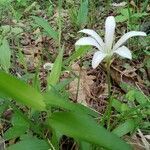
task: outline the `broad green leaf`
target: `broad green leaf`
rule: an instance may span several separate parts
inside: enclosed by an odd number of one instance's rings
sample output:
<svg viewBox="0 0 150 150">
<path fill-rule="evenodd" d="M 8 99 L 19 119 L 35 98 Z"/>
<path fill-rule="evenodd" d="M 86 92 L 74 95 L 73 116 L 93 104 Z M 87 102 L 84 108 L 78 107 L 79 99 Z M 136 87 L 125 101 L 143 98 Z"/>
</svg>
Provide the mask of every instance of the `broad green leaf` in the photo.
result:
<svg viewBox="0 0 150 150">
<path fill-rule="evenodd" d="M 121 9 L 120 13 L 124 16 L 126 16 L 128 19 L 129 15 L 129 11 L 128 8 L 124 8 L 126 9 Z M 130 11 L 131 11 L 131 10 L 130 9 Z"/>
<path fill-rule="evenodd" d="M 150 99 L 148 98 L 146 98 L 146 97 L 141 91 L 135 90 L 135 97 L 136 101 L 140 104 L 146 104 L 148 101 L 148 99 L 150 103 Z"/>
<path fill-rule="evenodd" d="M 112 105 L 117 111 L 121 113 L 122 112 L 126 111 L 130 109 L 128 106 L 128 105 L 125 104 L 116 99 L 113 99 L 112 104 Z"/>
<path fill-rule="evenodd" d="M 120 148 L 123 150 L 131 150 L 132 148 L 126 143 L 118 137 L 115 135 L 109 132 L 105 129 L 97 124 L 92 118 L 82 114 L 70 112 L 60 112 L 52 115 L 49 120 L 49 124 L 52 128 L 61 133 L 70 137 L 72 137 L 76 139 L 84 140 L 84 141 L 92 143 L 100 146 L 110 150 L 120 150 Z"/>
<path fill-rule="evenodd" d="M 80 149 L 83 150 L 91 150 L 91 144 L 84 141 L 80 141 L 82 142 L 79 142 L 80 146 Z"/>
<path fill-rule="evenodd" d="M 46 32 L 49 36 L 56 40 L 58 39 L 58 32 L 54 31 L 54 30 L 45 19 L 35 16 L 32 16 L 32 17 L 35 21 L 37 25 L 41 26 Z"/>
<path fill-rule="evenodd" d="M 0 66 L 7 72 L 8 72 L 11 64 L 10 61 L 11 55 L 11 51 L 7 40 L 5 39 L 3 39 L 0 46 Z"/>
<path fill-rule="evenodd" d="M 45 104 L 46 103 L 48 105 L 57 107 L 69 110 L 71 110 L 83 112 L 90 114 L 94 116 L 97 116 L 97 113 L 90 109 L 83 106 L 79 104 L 74 104 L 74 103 L 69 101 L 69 100 L 64 99 L 64 98 L 53 91 L 52 90 L 45 94 L 43 94 L 43 96 L 39 93 L 32 87 L 31 87 L 18 79 L 7 74 L 1 71 L 0 72 L 0 92 L 8 97 L 15 99 L 15 100 L 24 104 L 37 110 L 45 110 Z M 45 101 L 45 103 L 43 102 Z"/>
<path fill-rule="evenodd" d="M 1 100 L 1 97 L 0 100 L 0 118 L 3 113 L 8 107 L 8 103 L 5 101 Z"/>
<path fill-rule="evenodd" d="M 119 15 L 115 17 L 116 22 L 123 22 L 129 19 L 129 11 L 126 7 L 125 9 L 122 9 L 117 12 L 122 14 L 120 15 Z"/>
<path fill-rule="evenodd" d="M 48 83 L 49 89 L 51 89 L 51 85 L 52 87 L 56 85 L 59 80 L 61 73 L 62 64 L 63 54 L 63 48 L 62 48 L 59 53 L 55 61 L 51 72 L 49 76 L 48 77 Z"/>
<path fill-rule="evenodd" d="M 95 117 L 98 117 L 98 113 L 95 111 L 91 109 L 80 104 L 76 104 L 67 99 L 66 99 L 57 93 L 51 90 L 52 91 L 50 91 L 42 96 L 44 96 L 44 99 L 47 106 L 49 105 L 52 106 L 57 107 L 59 108 L 68 110 L 80 113 L 88 114 Z"/>
<path fill-rule="evenodd" d="M 45 103 L 44 103 L 42 95 L 35 90 L 35 89 L 23 82 L 16 78 L 1 71 L 0 72 L 0 92 L 8 97 L 9 97 L 23 104 L 33 108 L 37 110 L 45 110 Z"/>
<path fill-rule="evenodd" d="M 134 101 L 135 99 L 135 91 L 133 90 L 131 90 L 126 94 L 126 98 L 130 101 Z"/>
<path fill-rule="evenodd" d="M 60 140 L 63 135 L 58 132 L 54 130 L 52 130 L 52 136 L 51 141 L 56 150 L 59 150 L 60 145 L 59 147 Z"/>
<path fill-rule="evenodd" d="M 50 149 L 50 147 L 46 141 L 38 139 L 34 137 L 33 137 L 31 138 L 30 138 L 22 140 L 19 142 L 15 144 L 8 147 L 7 150 L 46 150 Z"/>
<path fill-rule="evenodd" d="M 148 15 L 149 14 L 145 12 L 143 13 L 135 13 L 131 16 L 133 19 L 136 18 L 140 18 Z"/>
<path fill-rule="evenodd" d="M 145 103 L 150 102 L 149 96 L 148 98 L 145 94 L 144 96 L 144 93 L 143 93 L 134 87 L 126 83 L 121 83 L 121 87 L 126 91 L 128 92 L 126 95 L 126 96 L 128 99 L 134 101 L 132 100 L 136 100 L 139 104 L 143 105 L 141 104 L 147 104 Z"/>
<path fill-rule="evenodd" d="M 88 0 L 83 0 L 85 1 L 81 1 L 81 3 L 78 14 L 77 19 L 77 24 L 80 26 L 86 23 L 87 23 L 88 15 Z"/>
<path fill-rule="evenodd" d="M 77 47 L 76 51 L 64 62 L 66 64 L 71 63 L 76 60 L 80 58 L 86 54 L 91 48 L 91 46 L 79 46 L 81 47 Z"/>
<path fill-rule="evenodd" d="M 122 137 L 124 135 L 125 135 L 130 132 L 134 130 L 135 126 L 135 121 L 131 119 L 130 120 L 126 120 L 125 122 L 121 124 L 111 132 L 117 135 L 117 136 Z"/>
<path fill-rule="evenodd" d="M 16 126 L 9 128 L 4 134 L 4 136 L 5 140 L 9 140 L 20 136 L 21 135 L 22 135 L 26 132 L 28 128 L 25 126 Z"/>
<path fill-rule="evenodd" d="M 54 88 L 58 91 L 59 91 L 65 88 L 68 84 L 74 80 L 73 76 L 72 78 L 67 79 L 63 79 L 65 80 L 59 82 Z"/>
<path fill-rule="evenodd" d="M 123 22 L 127 20 L 128 18 L 128 17 L 120 15 L 119 15 L 115 17 L 116 22 Z"/>
<path fill-rule="evenodd" d="M 13 125 L 14 126 L 29 126 L 29 122 L 27 117 L 24 117 L 27 115 L 24 116 L 21 111 L 21 113 L 20 114 L 20 110 L 16 110 L 14 107 L 13 111 L 14 109 L 14 112 L 11 122 Z"/>
<path fill-rule="evenodd" d="M 12 120 L 11 118 L 12 127 L 7 130 L 4 134 L 5 141 L 6 140 L 8 140 L 14 138 L 19 137 L 25 133 L 29 127 L 30 122 L 28 121 L 27 117 L 25 117 L 21 112 L 20 114 L 20 110 L 13 109 L 15 113 L 13 115 Z"/>
</svg>

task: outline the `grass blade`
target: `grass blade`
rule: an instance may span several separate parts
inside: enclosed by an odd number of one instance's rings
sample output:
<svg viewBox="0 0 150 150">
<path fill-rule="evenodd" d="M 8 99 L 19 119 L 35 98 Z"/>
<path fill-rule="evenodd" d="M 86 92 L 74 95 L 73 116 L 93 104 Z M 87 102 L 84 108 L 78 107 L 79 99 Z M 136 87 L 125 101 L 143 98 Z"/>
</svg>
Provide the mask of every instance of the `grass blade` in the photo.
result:
<svg viewBox="0 0 150 150">
<path fill-rule="evenodd" d="M 113 133 L 120 137 L 121 137 L 126 134 L 134 130 L 135 126 L 135 124 L 134 120 L 129 119 L 131 120 L 126 120 L 125 122 L 121 124 L 116 128 L 112 131 Z"/>
<path fill-rule="evenodd" d="M 59 80 L 61 73 L 62 64 L 63 54 L 63 49 L 64 48 L 60 49 L 60 51 L 55 61 L 51 72 L 49 76 L 48 75 L 48 80 L 49 90 L 51 87 L 52 85 L 52 87 L 56 85 Z"/>
<path fill-rule="evenodd" d="M 32 17 L 35 21 L 37 25 L 41 26 L 46 32 L 49 36 L 56 40 L 58 39 L 58 33 L 55 31 L 54 30 L 45 19 L 39 17 L 33 16 Z"/>
<path fill-rule="evenodd" d="M 88 14 L 88 0 L 86 0 L 82 2 L 81 3 L 78 14 L 77 18 L 77 22 L 78 26 L 80 26 L 86 23 L 87 22 Z"/>
</svg>

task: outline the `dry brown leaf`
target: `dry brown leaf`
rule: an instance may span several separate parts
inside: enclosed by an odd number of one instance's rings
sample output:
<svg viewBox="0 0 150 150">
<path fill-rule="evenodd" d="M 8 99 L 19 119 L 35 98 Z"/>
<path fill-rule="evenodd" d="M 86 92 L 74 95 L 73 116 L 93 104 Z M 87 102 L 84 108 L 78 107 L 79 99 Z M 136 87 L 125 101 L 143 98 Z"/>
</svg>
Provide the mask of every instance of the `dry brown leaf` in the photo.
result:
<svg viewBox="0 0 150 150">
<path fill-rule="evenodd" d="M 39 44 L 38 48 L 36 45 L 31 45 L 33 46 L 25 46 L 23 47 L 23 51 L 25 58 L 25 59 L 27 66 L 28 70 L 31 70 L 36 68 L 39 64 L 41 56 L 41 52 L 42 48 Z"/>
<path fill-rule="evenodd" d="M 41 32 L 39 28 L 38 28 L 32 33 L 38 37 L 35 41 L 35 45 L 39 44 L 37 43 L 42 43 L 43 39 Z"/>
<path fill-rule="evenodd" d="M 130 3 L 130 5 L 134 8 L 138 8 L 134 1 L 135 0 L 131 0 Z"/>
<path fill-rule="evenodd" d="M 132 145 L 133 149 L 134 150 L 145 150 L 143 145 L 142 144 L 140 140 L 137 136 L 134 135 L 130 137 L 128 136 L 124 136 L 126 141 L 130 144 Z"/>
<path fill-rule="evenodd" d="M 78 64 L 74 64 L 73 66 L 72 64 L 72 69 L 74 73 L 78 76 L 79 76 L 79 80 L 77 77 L 74 81 L 72 81 L 69 86 L 69 91 L 71 95 L 71 97 L 72 99 L 77 101 L 77 102 L 87 106 L 86 98 L 89 97 L 91 97 L 91 93 L 90 88 L 91 86 L 94 82 L 95 76 L 89 75 L 87 75 L 86 69 L 82 67 L 82 69 Z"/>
</svg>

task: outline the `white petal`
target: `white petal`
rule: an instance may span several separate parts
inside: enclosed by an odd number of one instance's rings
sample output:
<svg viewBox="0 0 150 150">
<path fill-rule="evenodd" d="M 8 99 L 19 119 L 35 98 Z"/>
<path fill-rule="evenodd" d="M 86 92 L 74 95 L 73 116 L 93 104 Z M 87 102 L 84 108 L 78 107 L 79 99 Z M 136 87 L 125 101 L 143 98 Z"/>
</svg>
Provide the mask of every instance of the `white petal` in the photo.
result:
<svg viewBox="0 0 150 150">
<path fill-rule="evenodd" d="M 95 52 L 92 60 L 92 67 L 95 69 L 99 64 L 106 56 L 106 54 L 100 51 L 96 51 L 98 52 Z"/>
<path fill-rule="evenodd" d="M 114 38 L 115 27 L 116 25 L 115 18 L 113 16 L 109 16 L 109 18 L 108 16 L 105 22 L 105 39 L 106 49 L 110 50 L 112 47 L 113 42 Z"/>
<path fill-rule="evenodd" d="M 118 48 L 122 45 L 130 38 L 136 36 L 146 36 L 146 33 L 145 32 L 135 31 L 131 31 L 127 33 L 122 36 L 114 46 L 113 50 L 114 48 L 114 50 Z"/>
<path fill-rule="evenodd" d="M 96 47 L 100 50 L 102 50 L 101 46 L 100 46 L 94 38 L 90 37 L 82 37 L 84 38 L 80 38 L 75 44 L 76 45 L 91 45 Z"/>
<path fill-rule="evenodd" d="M 94 38 L 99 44 L 102 48 L 104 45 L 104 43 L 102 39 L 94 30 L 88 29 L 84 29 L 80 31 L 78 31 L 86 34 L 87 34 Z"/>
<path fill-rule="evenodd" d="M 130 50 L 125 46 L 123 46 L 114 51 L 114 53 L 116 53 L 123 57 L 130 59 L 132 59 L 132 55 Z"/>
</svg>

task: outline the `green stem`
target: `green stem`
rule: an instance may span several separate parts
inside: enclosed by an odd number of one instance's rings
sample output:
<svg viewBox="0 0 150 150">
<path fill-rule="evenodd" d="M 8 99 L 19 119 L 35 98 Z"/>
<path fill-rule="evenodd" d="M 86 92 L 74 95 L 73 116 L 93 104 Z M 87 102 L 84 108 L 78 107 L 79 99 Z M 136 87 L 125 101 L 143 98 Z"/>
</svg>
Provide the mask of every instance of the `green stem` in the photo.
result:
<svg viewBox="0 0 150 150">
<path fill-rule="evenodd" d="M 107 77 L 108 91 L 108 100 L 109 102 L 106 110 L 107 120 L 107 129 L 109 130 L 110 129 L 110 125 L 111 113 L 112 102 L 111 91 L 111 84 L 110 73 L 110 69 L 111 61 L 108 61 L 107 64 Z"/>
<path fill-rule="evenodd" d="M 111 111 L 112 104 L 111 91 L 111 84 L 110 71 L 111 59 L 108 59 L 107 62 L 106 67 L 107 73 L 107 77 L 108 91 L 108 99 L 109 103 L 108 104 L 105 112 L 101 120 L 101 123 L 103 126 L 106 119 L 107 123 L 107 129 L 109 130 L 110 129 L 110 125 Z"/>
<path fill-rule="evenodd" d="M 110 126 L 111 114 L 112 102 L 113 98 L 111 97 L 110 96 L 109 101 L 107 113 L 107 129 L 110 130 Z"/>
<path fill-rule="evenodd" d="M 110 64 L 111 64 L 109 60 L 107 63 L 107 69 L 106 67 L 107 71 L 107 77 L 108 91 L 108 100 L 111 96 L 111 85 L 110 72 Z"/>
</svg>

